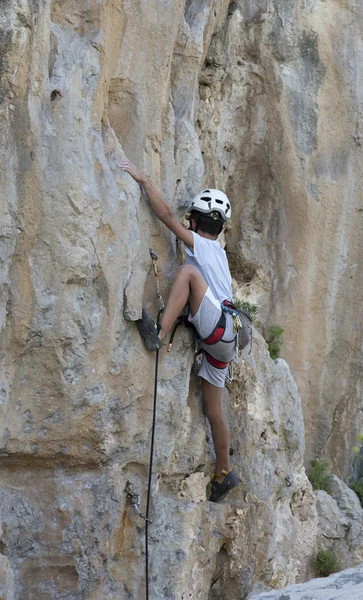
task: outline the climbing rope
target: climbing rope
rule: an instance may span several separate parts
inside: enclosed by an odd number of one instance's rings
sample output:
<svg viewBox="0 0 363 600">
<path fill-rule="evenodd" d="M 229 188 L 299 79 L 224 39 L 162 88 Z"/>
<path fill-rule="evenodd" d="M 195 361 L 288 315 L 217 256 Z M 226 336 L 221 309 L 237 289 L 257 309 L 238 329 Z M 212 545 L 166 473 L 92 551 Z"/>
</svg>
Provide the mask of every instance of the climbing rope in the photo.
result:
<svg viewBox="0 0 363 600">
<path fill-rule="evenodd" d="M 153 404 L 153 412 L 152 429 L 151 442 L 149 466 L 146 513 L 145 530 L 145 572 L 146 594 L 146 600 L 149 600 L 149 548 L 148 544 L 149 518 L 150 503 L 151 497 L 152 473 L 153 465 L 154 443 L 155 436 L 156 414 L 157 393 L 158 373 L 158 368 L 159 350 L 156 351 L 155 368 L 154 393 Z"/>
<path fill-rule="evenodd" d="M 146 600 L 149 600 L 149 523 L 152 523 L 149 517 L 150 513 L 151 495 L 155 435 L 158 383 L 159 349 L 156 353 L 154 384 L 153 407 L 153 413 L 151 435 L 151 441 L 148 478 L 146 510 L 144 515 L 140 510 L 140 495 L 136 493 L 131 482 L 127 481 L 126 490 L 130 504 L 138 515 L 145 520 L 145 580 Z M 160 319 L 164 309 L 164 302 L 160 290 L 158 276 L 158 269 L 157 265 L 158 255 L 151 249 L 149 249 L 156 282 L 156 288 L 159 307 L 156 321 L 158 329 L 160 326 Z M 177 326 L 181 323 L 179 318 L 173 330 L 168 348 L 169 353 L 170 351 Z"/>
<path fill-rule="evenodd" d="M 146 600 L 149 600 L 149 542 L 148 537 L 149 529 L 149 525 L 152 521 L 149 519 L 150 509 L 154 448 L 156 417 L 157 391 L 158 381 L 159 349 L 156 353 L 154 386 L 153 411 L 151 442 L 148 479 L 146 511 L 144 515 L 140 510 L 140 495 L 135 491 L 132 483 L 128 481 L 125 489 L 131 506 L 139 516 L 145 520 L 145 558 Z M 156 322 L 159 329 L 161 315 L 164 309 L 164 302 L 159 287 L 157 261 L 159 256 L 151 249 L 149 249 L 156 282 L 156 287 L 159 307 Z"/>
<path fill-rule="evenodd" d="M 153 466 L 154 444 L 155 437 L 156 415 L 157 399 L 158 377 L 159 350 L 156 351 L 154 385 L 153 408 L 153 413 L 152 426 L 151 441 L 149 465 L 146 512 L 145 529 L 145 568 L 146 600 L 149 600 L 149 546 L 148 542 L 149 522 L 149 516 L 151 496 L 152 474 Z M 157 265 L 158 255 L 151 249 L 149 249 L 152 261 L 156 284 L 157 294 L 159 304 L 159 308 L 156 322 L 159 328 L 160 322 L 160 318 L 164 308 L 164 302 L 160 292 L 158 277 L 158 270 Z"/>
</svg>

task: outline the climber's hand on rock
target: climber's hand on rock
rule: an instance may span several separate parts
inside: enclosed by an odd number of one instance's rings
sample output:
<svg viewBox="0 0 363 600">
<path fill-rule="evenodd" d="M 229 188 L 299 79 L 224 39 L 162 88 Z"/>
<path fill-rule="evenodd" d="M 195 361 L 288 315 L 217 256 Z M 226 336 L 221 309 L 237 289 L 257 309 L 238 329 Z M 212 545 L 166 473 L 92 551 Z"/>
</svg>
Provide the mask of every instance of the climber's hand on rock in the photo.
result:
<svg viewBox="0 0 363 600">
<path fill-rule="evenodd" d="M 134 165 L 127 159 L 123 161 L 121 161 L 121 162 L 118 166 L 123 170 L 130 174 L 135 180 L 136 181 L 141 184 L 146 180 L 146 175 Z"/>
</svg>

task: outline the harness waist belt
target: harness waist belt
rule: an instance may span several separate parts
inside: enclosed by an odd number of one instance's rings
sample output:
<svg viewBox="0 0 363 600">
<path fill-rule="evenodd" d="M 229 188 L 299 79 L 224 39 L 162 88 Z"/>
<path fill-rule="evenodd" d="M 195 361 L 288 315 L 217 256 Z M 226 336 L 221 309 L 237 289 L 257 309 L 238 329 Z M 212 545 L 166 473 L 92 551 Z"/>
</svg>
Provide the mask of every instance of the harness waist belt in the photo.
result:
<svg viewBox="0 0 363 600">
<path fill-rule="evenodd" d="M 210 354 L 205 351 L 204 351 L 208 362 L 215 367 L 219 369 L 223 369 L 227 367 L 229 364 L 229 362 L 226 362 L 220 361 L 211 356 Z"/>
</svg>

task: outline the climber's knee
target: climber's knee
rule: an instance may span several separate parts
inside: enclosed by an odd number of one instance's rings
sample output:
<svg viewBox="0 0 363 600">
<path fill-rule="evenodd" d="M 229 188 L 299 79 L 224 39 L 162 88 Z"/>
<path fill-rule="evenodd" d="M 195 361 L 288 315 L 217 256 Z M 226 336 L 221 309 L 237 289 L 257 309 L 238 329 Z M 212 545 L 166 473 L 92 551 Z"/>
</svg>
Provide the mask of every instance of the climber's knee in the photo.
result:
<svg viewBox="0 0 363 600">
<path fill-rule="evenodd" d="M 195 315 L 198 309 L 208 287 L 202 275 L 196 267 L 192 265 L 187 264 L 180 267 L 176 275 L 176 278 L 181 278 L 185 280 L 185 285 L 189 285 L 189 303 L 192 315 Z"/>
</svg>

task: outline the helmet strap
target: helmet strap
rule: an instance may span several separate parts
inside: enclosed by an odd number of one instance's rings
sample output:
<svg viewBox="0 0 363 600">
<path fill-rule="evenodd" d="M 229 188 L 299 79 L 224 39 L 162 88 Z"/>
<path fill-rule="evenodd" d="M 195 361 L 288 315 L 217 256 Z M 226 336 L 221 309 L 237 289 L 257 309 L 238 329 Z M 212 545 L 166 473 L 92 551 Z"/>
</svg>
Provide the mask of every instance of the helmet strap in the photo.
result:
<svg viewBox="0 0 363 600">
<path fill-rule="evenodd" d="M 197 215 L 198 216 L 191 218 L 193 217 L 189 216 L 189 230 L 191 230 L 193 231 L 191 227 L 191 221 L 194 220 L 196 224 L 196 227 L 194 231 L 196 233 L 198 232 L 199 224 L 200 212 L 199 214 L 196 210 L 195 212 Z"/>
</svg>

